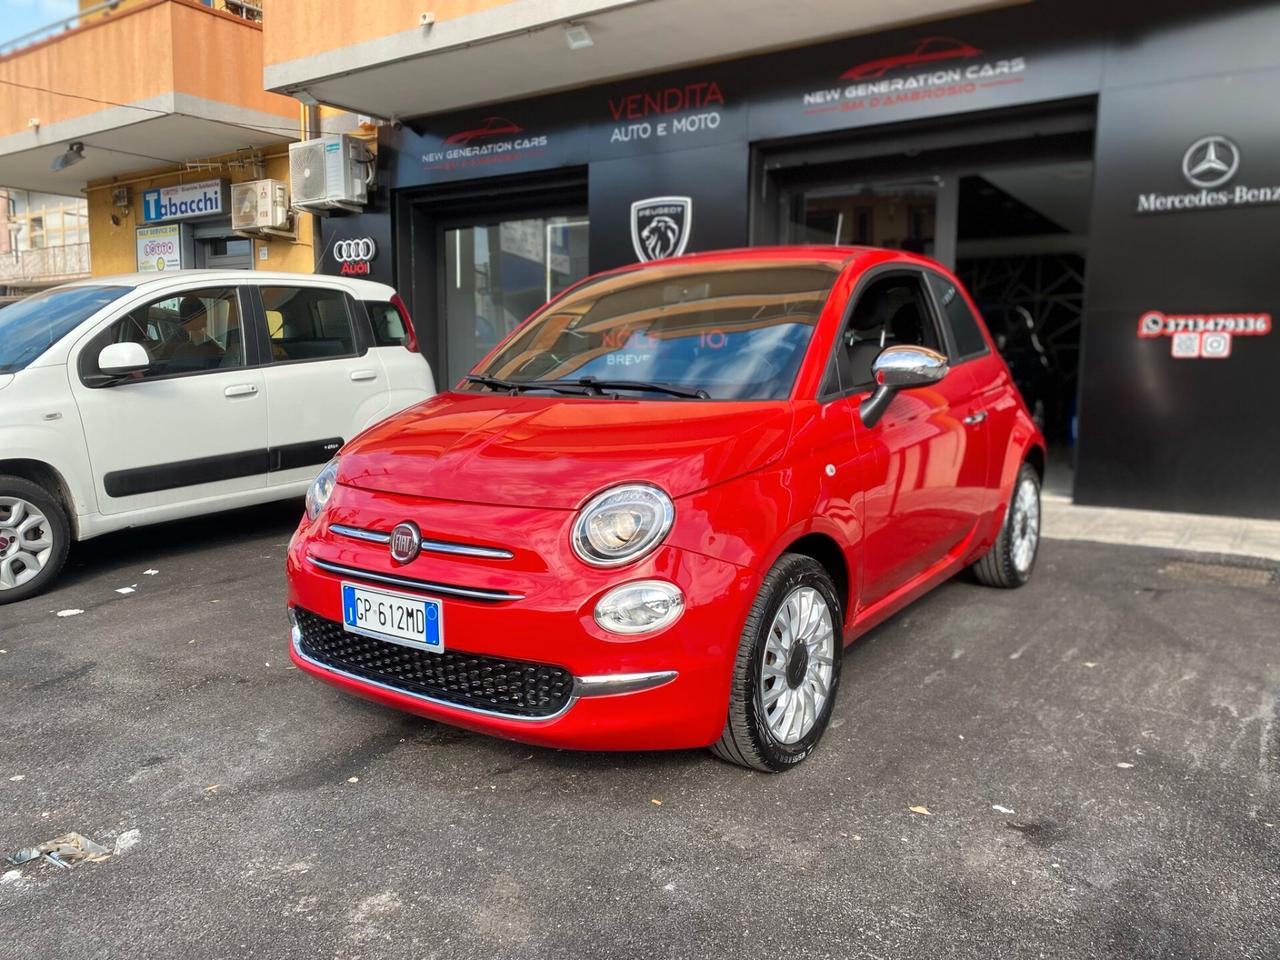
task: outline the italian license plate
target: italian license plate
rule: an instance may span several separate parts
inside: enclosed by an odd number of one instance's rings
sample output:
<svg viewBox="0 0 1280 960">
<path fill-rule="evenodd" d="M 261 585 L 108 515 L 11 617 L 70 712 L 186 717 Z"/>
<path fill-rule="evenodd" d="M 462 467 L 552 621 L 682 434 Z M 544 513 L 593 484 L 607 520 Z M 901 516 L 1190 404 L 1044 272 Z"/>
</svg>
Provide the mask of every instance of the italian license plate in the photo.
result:
<svg viewBox="0 0 1280 960">
<path fill-rule="evenodd" d="M 374 588 L 342 583 L 342 592 L 344 627 L 347 631 L 370 636 L 437 653 L 442 652 L 444 648 L 442 605 L 439 601 L 406 595 Z"/>
</svg>

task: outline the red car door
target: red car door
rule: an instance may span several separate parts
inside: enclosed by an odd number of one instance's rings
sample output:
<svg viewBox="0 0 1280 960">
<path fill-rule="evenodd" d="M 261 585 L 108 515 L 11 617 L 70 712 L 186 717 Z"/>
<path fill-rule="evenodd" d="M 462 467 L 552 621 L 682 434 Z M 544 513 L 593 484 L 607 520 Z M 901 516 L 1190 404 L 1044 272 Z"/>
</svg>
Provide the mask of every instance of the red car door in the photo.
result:
<svg viewBox="0 0 1280 960">
<path fill-rule="evenodd" d="M 859 438 L 859 484 L 863 492 L 862 605 L 872 604 L 940 564 L 963 545 L 973 531 L 985 502 L 987 451 L 985 420 L 964 421 L 973 414 L 974 382 L 962 365 L 933 386 L 900 391 L 879 421 L 868 428 L 856 413 L 857 405 L 873 391 L 870 370 L 875 357 L 885 346 L 911 344 L 947 352 L 935 307 L 919 269 L 894 269 L 868 282 L 858 296 L 838 349 L 845 354 L 846 380 L 860 389 L 849 397 Z"/>
</svg>

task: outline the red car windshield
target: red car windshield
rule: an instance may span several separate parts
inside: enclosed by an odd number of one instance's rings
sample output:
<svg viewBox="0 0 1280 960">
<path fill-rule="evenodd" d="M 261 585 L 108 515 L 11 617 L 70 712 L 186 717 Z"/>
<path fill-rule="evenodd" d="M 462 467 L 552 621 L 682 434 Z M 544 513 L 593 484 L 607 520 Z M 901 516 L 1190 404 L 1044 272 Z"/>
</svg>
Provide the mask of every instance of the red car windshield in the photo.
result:
<svg viewBox="0 0 1280 960">
<path fill-rule="evenodd" d="M 580 288 L 554 304 L 515 334 L 474 376 L 515 385 L 549 381 L 567 385 L 586 377 L 609 384 L 608 391 L 627 395 L 626 381 L 665 385 L 700 394 L 706 399 L 775 400 L 788 397 L 818 318 L 838 274 L 837 263 L 781 261 L 747 261 L 720 265 L 676 264 L 605 276 Z M 472 382 L 469 390 L 501 389 L 501 384 Z M 652 399 L 652 391 L 636 390 Z"/>
</svg>

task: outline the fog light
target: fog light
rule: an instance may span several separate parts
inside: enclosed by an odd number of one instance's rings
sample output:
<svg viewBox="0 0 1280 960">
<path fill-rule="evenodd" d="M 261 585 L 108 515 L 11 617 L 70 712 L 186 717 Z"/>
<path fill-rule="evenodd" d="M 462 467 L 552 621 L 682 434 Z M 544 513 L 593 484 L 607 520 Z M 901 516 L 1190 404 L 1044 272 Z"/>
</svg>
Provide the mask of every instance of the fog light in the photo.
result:
<svg viewBox="0 0 1280 960">
<path fill-rule="evenodd" d="M 649 580 L 625 584 L 610 591 L 597 603 L 593 618 L 601 628 L 612 633 L 626 635 L 650 632 L 667 627 L 678 619 L 684 608 L 684 596 L 674 584 L 661 581 Z"/>
</svg>

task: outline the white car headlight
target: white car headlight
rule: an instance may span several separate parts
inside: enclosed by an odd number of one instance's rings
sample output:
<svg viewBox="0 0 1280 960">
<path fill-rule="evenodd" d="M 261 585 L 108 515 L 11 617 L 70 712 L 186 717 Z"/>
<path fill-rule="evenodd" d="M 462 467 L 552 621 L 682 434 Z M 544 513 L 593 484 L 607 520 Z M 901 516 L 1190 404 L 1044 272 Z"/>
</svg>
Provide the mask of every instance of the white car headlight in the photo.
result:
<svg viewBox="0 0 1280 960">
<path fill-rule="evenodd" d="M 306 494 L 306 513 L 309 520 L 314 521 L 324 509 L 328 502 L 336 485 L 336 479 L 338 467 L 338 458 L 334 457 L 322 470 L 312 483 Z"/>
<path fill-rule="evenodd" d="M 573 549 L 580 559 L 595 567 L 613 567 L 633 562 L 655 549 L 670 529 L 674 519 L 674 505 L 669 496 L 657 487 L 645 484 L 628 484 L 607 489 L 596 496 L 584 506 L 575 521 L 571 537 Z"/>
<path fill-rule="evenodd" d="M 625 584 L 610 591 L 597 603 L 594 613 L 595 622 L 604 630 L 618 634 L 638 634 L 665 628 L 676 621 L 684 610 L 684 598 L 680 589 L 673 584 L 664 581 L 648 580 Z"/>
</svg>

